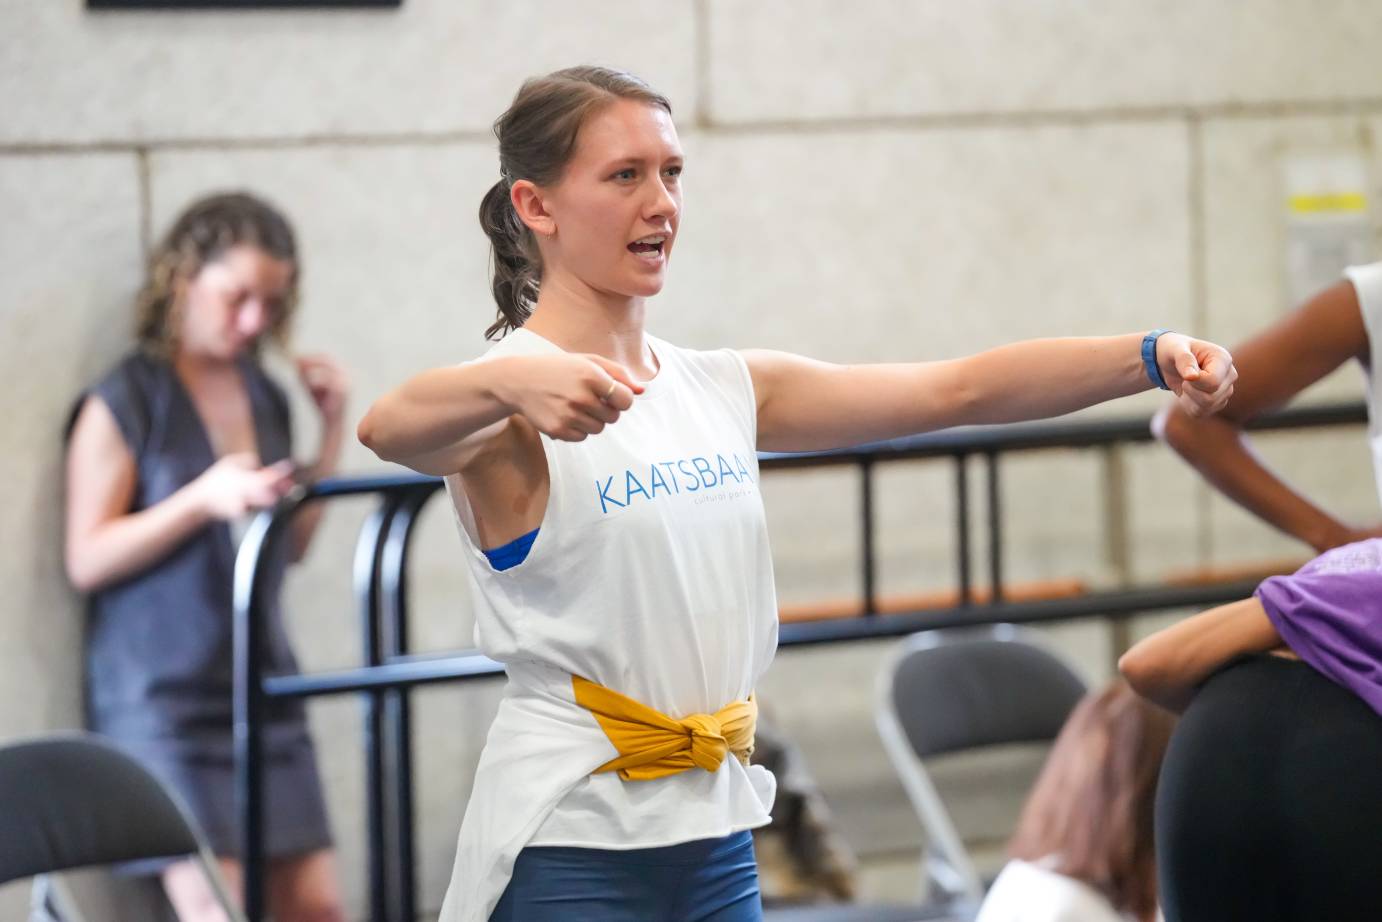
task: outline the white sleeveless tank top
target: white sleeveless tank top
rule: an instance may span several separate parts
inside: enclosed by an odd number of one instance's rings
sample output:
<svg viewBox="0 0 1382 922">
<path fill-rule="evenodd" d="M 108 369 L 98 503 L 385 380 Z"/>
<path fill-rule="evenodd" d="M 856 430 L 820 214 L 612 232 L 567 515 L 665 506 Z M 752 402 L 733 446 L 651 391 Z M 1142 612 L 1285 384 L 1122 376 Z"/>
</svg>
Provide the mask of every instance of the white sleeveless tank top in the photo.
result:
<svg viewBox="0 0 1382 922">
<path fill-rule="evenodd" d="M 1347 268 L 1345 274 L 1355 288 L 1370 346 L 1371 359 L 1367 377 L 1368 384 L 1366 393 L 1369 416 L 1368 432 L 1379 498 L 1382 499 L 1382 370 L 1378 367 L 1382 360 L 1382 262 Z"/>
<path fill-rule="evenodd" d="M 616 773 L 590 774 L 617 753 L 591 714 L 575 704 L 570 677 L 578 674 L 674 717 L 711 712 L 750 695 L 776 650 L 777 610 L 756 455 L 756 404 L 747 366 L 735 351 L 696 352 L 647 337 L 660 369 L 631 409 L 602 433 L 575 444 L 541 437 L 550 479 L 549 501 L 537 538 L 523 563 L 496 572 L 478 546 L 474 519 L 458 476 L 447 477 L 473 589 L 477 647 L 505 665 L 509 683 L 484 747 L 460 836 L 456 865 L 441 918 L 445 922 L 484 922 L 506 885 L 519 849 L 529 844 L 627 849 L 653 847 L 723 835 L 766 824 L 776 785 L 767 770 L 728 757 L 714 774 L 698 769 L 650 781 L 623 782 Z M 559 346 L 519 328 L 481 357 L 560 354 Z"/>
</svg>

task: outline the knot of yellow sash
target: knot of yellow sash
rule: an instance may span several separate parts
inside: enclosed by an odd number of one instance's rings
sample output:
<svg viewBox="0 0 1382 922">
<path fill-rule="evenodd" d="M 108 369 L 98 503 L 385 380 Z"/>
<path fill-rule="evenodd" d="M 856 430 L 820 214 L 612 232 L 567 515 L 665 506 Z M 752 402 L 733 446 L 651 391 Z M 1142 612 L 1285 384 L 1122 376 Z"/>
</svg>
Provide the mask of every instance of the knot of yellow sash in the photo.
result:
<svg viewBox="0 0 1382 922">
<path fill-rule="evenodd" d="M 693 714 L 679 721 L 613 690 L 573 675 L 573 689 L 576 702 L 591 712 L 620 755 L 596 769 L 596 773 L 616 771 L 624 781 L 656 779 L 698 767 L 711 772 L 717 771 L 727 754 L 732 752 L 746 766 L 752 749 L 758 707 L 753 699 L 733 702 L 713 714 Z"/>
</svg>

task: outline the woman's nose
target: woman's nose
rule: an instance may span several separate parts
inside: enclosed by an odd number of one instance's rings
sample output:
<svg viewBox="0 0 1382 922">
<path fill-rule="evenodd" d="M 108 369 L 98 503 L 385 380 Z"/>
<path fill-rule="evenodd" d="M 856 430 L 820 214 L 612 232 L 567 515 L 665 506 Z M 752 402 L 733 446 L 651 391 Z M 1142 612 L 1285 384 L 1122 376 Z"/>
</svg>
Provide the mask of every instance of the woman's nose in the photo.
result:
<svg viewBox="0 0 1382 922">
<path fill-rule="evenodd" d="M 659 217 L 669 219 L 676 217 L 679 212 L 679 203 L 676 197 L 660 177 L 653 181 L 653 188 L 649 200 L 646 216 L 650 218 Z"/>
<path fill-rule="evenodd" d="M 245 300 L 241 305 L 236 317 L 237 327 L 241 333 L 249 337 L 254 337 L 262 333 L 269 323 L 269 312 L 268 307 L 263 299 L 251 297 Z"/>
</svg>

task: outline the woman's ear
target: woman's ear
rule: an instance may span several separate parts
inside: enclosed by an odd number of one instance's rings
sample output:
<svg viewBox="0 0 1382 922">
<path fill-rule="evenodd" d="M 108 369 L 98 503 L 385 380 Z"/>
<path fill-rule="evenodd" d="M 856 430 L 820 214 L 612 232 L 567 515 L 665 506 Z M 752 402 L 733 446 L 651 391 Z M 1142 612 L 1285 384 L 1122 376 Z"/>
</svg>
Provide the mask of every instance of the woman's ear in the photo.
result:
<svg viewBox="0 0 1382 922">
<path fill-rule="evenodd" d="M 530 180 L 518 180 L 513 183 L 510 193 L 512 204 L 520 220 L 538 236 L 550 236 L 555 233 L 556 227 L 554 219 L 547 210 L 543 191 Z"/>
</svg>

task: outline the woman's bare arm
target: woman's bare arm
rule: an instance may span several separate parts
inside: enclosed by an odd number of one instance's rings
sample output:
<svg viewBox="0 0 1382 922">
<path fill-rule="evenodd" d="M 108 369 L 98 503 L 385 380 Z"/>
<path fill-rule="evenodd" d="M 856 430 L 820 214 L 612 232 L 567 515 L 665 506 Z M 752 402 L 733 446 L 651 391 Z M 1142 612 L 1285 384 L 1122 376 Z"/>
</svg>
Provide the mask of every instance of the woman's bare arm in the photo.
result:
<svg viewBox="0 0 1382 922">
<path fill-rule="evenodd" d="M 1265 521 L 1321 551 L 1382 532 L 1382 528 L 1358 529 L 1343 523 L 1296 491 L 1255 454 L 1243 427 L 1256 416 L 1286 404 L 1292 397 L 1350 360 L 1369 361 L 1369 345 L 1355 288 L 1345 280 L 1320 293 L 1305 305 L 1233 350 L 1239 376 L 1233 395 L 1220 415 L 1195 418 L 1173 405 L 1158 418 L 1157 430 L 1163 439 L 1223 493 Z"/>
<path fill-rule="evenodd" d="M 213 520 L 235 518 L 252 509 L 270 506 L 292 486 L 288 465 L 259 466 L 251 454 L 229 455 L 167 498 L 147 508 L 131 513 L 137 474 L 136 463 L 106 403 L 98 397 L 89 397 L 81 408 L 69 440 L 66 463 L 67 502 L 65 540 L 65 565 L 70 580 L 76 588 L 86 593 L 134 575 L 163 559 L 197 531 Z"/>
<path fill-rule="evenodd" d="M 1261 602 L 1254 597 L 1221 606 L 1191 617 L 1144 639 L 1127 651 L 1119 660 L 1119 671 L 1140 694 L 1173 711 L 1182 711 L 1188 704 L 1196 687 L 1218 669 L 1238 656 L 1270 650 L 1282 645 L 1282 639 L 1271 623 Z"/>
<path fill-rule="evenodd" d="M 621 365 L 596 355 L 570 353 L 558 356 L 510 356 L 422 372 L 377 400 L 360 423 L 356 435 L 382 459 L 396 462 L 423 473 L 443 476 L 459 472 L 504 433 L 509 417 L 523 414 L 540 431 L 560 440 L 579 441 L 616 421 L 643 389 Z"/>
<path fill-rule="evenodd" d="M 744 352 L 758 399 L 758 437 L 760 449 L 786 451 L 831 448 L 965 424 L 1002 423 L 1057 415 L 1151 388 L 1140 357 L 1141 333 L 1121 336 L 1034 340 L 1003 346 L 960 359 L 908 364 L 836 365 L 781 352 L 751 350 Z M 1170 333 L 1159 341 L 1159 365 L 1168 382 L 1196 412 L 1213 412 L 1229 397 L 1236 374 L 1230 355 L 1216 345 Z"/>
</svg>

